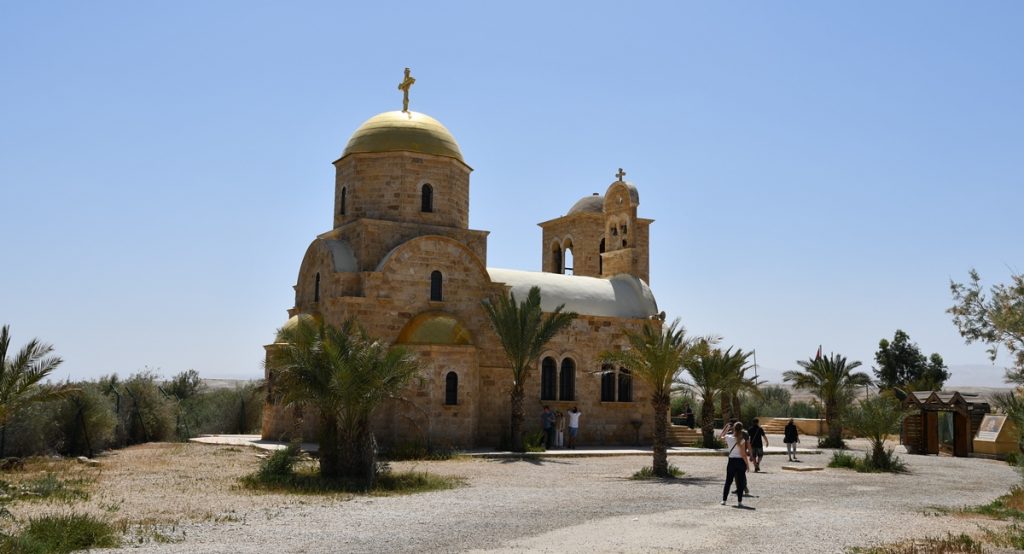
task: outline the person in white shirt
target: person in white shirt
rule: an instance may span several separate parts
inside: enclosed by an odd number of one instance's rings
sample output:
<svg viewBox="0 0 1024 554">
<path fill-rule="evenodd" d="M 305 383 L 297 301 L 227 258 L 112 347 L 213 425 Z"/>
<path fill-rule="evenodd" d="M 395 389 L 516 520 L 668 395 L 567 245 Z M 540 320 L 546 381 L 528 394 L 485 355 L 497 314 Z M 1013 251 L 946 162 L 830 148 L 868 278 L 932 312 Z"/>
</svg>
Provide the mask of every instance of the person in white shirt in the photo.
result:
<svg viewBox="0 0 1024 554">
<path fill-rule="evenodd" d="M 579 421 L 582 414 L 575 405 L 573 409 L 567 412 L 568 418 L 568 449 L 575 449 L 576 438 L 579 430 Z"/>
<path fill-rule="evenodd" d="M 749 462 L 747 450 L 747 444 L 744 438 L 742 423 L 737 422 L 728 426 L 724 429 L 726 443 L 728 450 L 728 460 L 726 480 L 721 504 L 725 505 L 734 479 L 737 485 L 736 493 L 738 498 L 737 507 L 743 507 L 743 496 L 746 485 L 746 473 L 749 469 Z"/>
</svg>

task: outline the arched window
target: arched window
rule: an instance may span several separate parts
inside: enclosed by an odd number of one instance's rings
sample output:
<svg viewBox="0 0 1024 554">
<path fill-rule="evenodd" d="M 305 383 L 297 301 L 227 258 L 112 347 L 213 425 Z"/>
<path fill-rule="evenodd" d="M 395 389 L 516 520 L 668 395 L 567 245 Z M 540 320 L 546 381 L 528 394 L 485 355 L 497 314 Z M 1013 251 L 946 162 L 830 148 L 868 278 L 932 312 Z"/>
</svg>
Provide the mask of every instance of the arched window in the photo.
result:
<svg viewBox="0 0 1024 554">
<path fill-rule="evenodd" d="M 319 272 L 315 275 L 314 298 L 314 302 L 319 302 L 320 298 L 320 294 L 321 276 Z"/>
<path fill-rule="evenodd" d="M 458 405 L 458 376 L 453 370 L 447 373 L 445 380 L 445 405 Z"/>
<path fill-rule="evenodd" d="M 559 274 L 563 273 L 562 258 L 562 252 L 560 246 L 556 244 L 553 246 L 552 253 L 552 271 Z"/>
<path fill-rule="evenodd" d="M 433 212 L 433 187 L 429 184 L 423 184 L 421 191 L 421 212 Z"/>
<path fill-rule="evenodd" d="M 629 370 L 625 368 L 620 368 L 618 378 L 618 402 L 632 402 L 632 377 Z"/>
<path fill-rule="evenodd" d="M 616 374 L 613 367 L 608 364 L 602 365 L 601 380 L 601 402 L 615 402 L 615 394 Z"/>
<path fill-rule="evenodd" d="M 541 400 L 555 400 L 556 396 L 557 372 L 557 365 L 554 359 L 550 357 L 543 358 L 541 369 Z"/>
<path fill-rule="evenodd" d="M 567 275 L 573 275 L 574 261 L 573 249 L 573 245 L 571 241 L 568 241 L 564 248 L 563 260 L 564 258 L 564 269 L 563 273 Z"/>
<path fill-rule="evenodd" d="M 601 254 L 605 253 L 605 240 L 606 239 L 602 238 L 599 245 L 599 255 L 598 259 L 599 265 L 599 275 L 603 275 L 603 258 Z"/>
<path fill-rule="evenodd" d="M 346 213 L 347 189 L 348 188 L 344 187 L 341 189 L 340 200 L 339 215 L 345 215 Z"/>
<path fill-rule="evenodd" d="M 430 301 L 442 301 L 442 281 L 443 277 L 441 272 L 436 270 L 431 273 L 430 282 Z"/>
<path fill-rule="evenodd" d="M 562 361 L 559 377 L 559 400 L 566 401 L 570 401 L 575 400 L 575 362 L 570 358 L 565 358 Z"/>
</svg>

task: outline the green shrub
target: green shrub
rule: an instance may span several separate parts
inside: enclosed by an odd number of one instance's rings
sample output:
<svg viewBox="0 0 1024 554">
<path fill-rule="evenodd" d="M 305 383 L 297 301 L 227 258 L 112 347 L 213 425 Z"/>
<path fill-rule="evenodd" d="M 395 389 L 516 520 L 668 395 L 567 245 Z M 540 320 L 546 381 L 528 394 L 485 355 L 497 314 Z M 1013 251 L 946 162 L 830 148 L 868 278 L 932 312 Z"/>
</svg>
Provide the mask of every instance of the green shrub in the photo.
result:
<svg viewBox="0 0 1024 554">
<path fill-rule="evenodd" d="M 53 437 L 55 433 L 55 413 L 58 402 L 47 402 L 45 403 L 35 403 L 20 407 L 14 411 L 6 426 L 0 427 L 0 458 L 7 457 L 26 457 L 36 455 L 51 454 L 55 452 Z"/>
<path fill-rule="evenodd" d="M 256 483 L 263 484 L 271 484 L 275 483 L 286 482 L 295 476 L 294 466 L 301 452 L 298 444 L 293 443 L 282 449 L 276 450 L 261 462 L 260 466 L 256 472 L 250 476 Z"/>
<path fill-rule="evenodd" d="M 135 444 L 146 442 L 171 440 L 176 437 L 177 411 L 177 400 L 165 393 L 158 387 L 156 374 L 148 369 L 132 375 L 127 381 L 121 382 L 116 374 L 100 380 L 100 386 L 114 401 L 118 419 L 116 443 L 120 445 Z"/>
<path fill-rule="evenodd" d="M 877 473 L 881 472 L 898 473 L 903 473 L 907 471 L 906 464 L 894 454 L 893 449 L 888 449 L 882 463 L 877 463 L 868 452 L 862 457 L 858 457 L 849 452 L 841 451 L 834 452 L 832 458 L 827 467 L 852 469 L 858 472 L 865 473 Z"/>
<path fill-rule="evenodd" d="M 26 526 L 18 535 L 0 537 L 0 551 L 30 554 L 62 553 L 97 548 L 110 548 L 120 546 L 120 535 L 108 522 L 92 516 L 81 514 L 59 514 L 31 518 Z"/>
<path fill-rule="evenodd" d="M 818 444 L 818 448 L 841 449 L 846 449 L 846 445 L 844 441 L 840 438 L 833 439 L 827 436 L 819 439 Z"/>
<path fill-rule="evenodd" d="M 631 476 L 631 480 L 641 480 L 660 479 L 660 477 L 655 477 L 652 466 L 645 466 Z M 669 464 L 668 470 L 670 477 L 668 478 L 681 478 L 685 473 L 676 466 Z"/>
<path fill-rule="evenodd" d="M 811 404 L 803 401 L 798 401 L 791 404 L 788 411 L 787 417 L 796 418 L 814 419 L 819 417 L 819 412 L 817 408 Z"/>
<path fill-rule="evenodd" d="M 53 444 L 59 453 L 66 456 L 92 455 L 109 447 L 114 443 L 117 420 L 112 400 L 101 391 L 99 385 L 95 383 L 84 382 L 75 384 L 81 391 L 57 403 L 54 415 L 55 434 Z"/>
<path fill-rule="evenodd" d="M 524 442 L 526 452 L 546 452 L 546 437 L 544 431 L 539 431 L 535 433 L 525 433 Z"/>
<path fill-rule="evenodd" d="M 854 456 L 847 452 L 840 451 L 834 453 L 831 461 L 829 462 L 828 467 L 841 468 L 856 469 L 857 464 L 857 460 Z"/>
<path fill-rule="evenodd" d="M 257 383 L 247 383 L 233 388 L 203 389 L 180 402 L 179 435 L 183 438 L 205 434 L 257 434 L 262 423 L 262 412 L 264 401 L 263 389 Z"/>
</svg>

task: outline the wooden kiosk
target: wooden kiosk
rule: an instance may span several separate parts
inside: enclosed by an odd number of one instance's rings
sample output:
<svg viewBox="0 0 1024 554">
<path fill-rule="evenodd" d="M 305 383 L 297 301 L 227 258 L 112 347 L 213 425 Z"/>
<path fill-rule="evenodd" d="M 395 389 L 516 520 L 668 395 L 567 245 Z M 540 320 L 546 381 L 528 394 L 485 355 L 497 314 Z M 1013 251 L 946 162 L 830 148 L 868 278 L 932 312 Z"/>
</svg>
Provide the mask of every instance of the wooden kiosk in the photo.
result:
<svg viewBox="0 0 1024 554">
<path fill-rule="evenodd" d="M 958 392 L 917 391 L 907 396 L 903 403 L 903 407 L 914 412 L 904 418 L 902 425 L 903 442 L 909 454 L 945 454 L 960 457 L 967 457 L 973 450 L 973 439 L 990 407 L 987 403 L 969 401 Z"/>
</svg>

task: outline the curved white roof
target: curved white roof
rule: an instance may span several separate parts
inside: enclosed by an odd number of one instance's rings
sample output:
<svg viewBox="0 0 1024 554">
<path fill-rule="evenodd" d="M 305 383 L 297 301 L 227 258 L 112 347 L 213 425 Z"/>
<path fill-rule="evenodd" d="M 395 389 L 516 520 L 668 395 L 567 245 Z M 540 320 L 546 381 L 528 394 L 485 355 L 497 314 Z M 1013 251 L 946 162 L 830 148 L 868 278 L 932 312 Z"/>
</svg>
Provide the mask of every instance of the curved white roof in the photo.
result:
<svg viewBox="0 0 1024 554">
<path fill-rule="evenodd" d="M 631 275 L 621 274 L 606 279 L 600 278 L 495 268 L 487 268 L 492 281 L 509 285 L 518 300 L 525 299 L 532 286 L 539 286 L 541 294 L 541 306 L 544 311 L 551 312 L 561 304 L 565 305 L 564 311 L 573 311 L 583 315 L 631 318 L 645 318 L 658 314 L 658 308 L 652 291 L 643 281 Z"/>
</svg>

